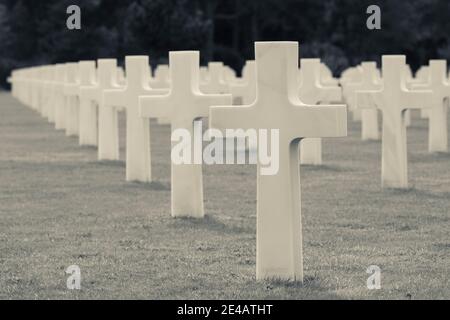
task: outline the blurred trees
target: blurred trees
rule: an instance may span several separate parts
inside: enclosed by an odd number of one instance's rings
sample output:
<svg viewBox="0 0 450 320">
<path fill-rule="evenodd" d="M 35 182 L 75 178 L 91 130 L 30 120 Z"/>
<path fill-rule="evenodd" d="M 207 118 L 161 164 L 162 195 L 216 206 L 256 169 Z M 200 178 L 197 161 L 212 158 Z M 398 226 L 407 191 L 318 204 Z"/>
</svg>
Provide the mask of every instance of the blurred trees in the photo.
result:
<svg viewBox="0 0 450 320">
<path fill-rule="evenodd" d="M 379 62 L 381 54 L 408 54 L 408 61 L 414 69 L 433 58 L 450 59 L 450 18 L 450 0 L 416 0 L 404 1 L 382 0 L 158 0 L 0 0 L 0 80 L 2 84 L 12 68 L 40 64 L 112 57 L 121 59 L 128 54 L 149 54 L 153 64 L 167 62 L 168 50 L 201 50 L 202 63 L 212 60 L 221 60 L 239 70 L 247 59 L 253 59 L 253 42 L 260 40 L 291 40 L 300 42 L 301 57 L 321 57 L 336 73 L 363 60 L 374 60 Z M 80 5 L 82 13 L 82 30 L 76 31 L 66 29 L 66 8 L 72 4 Z M 368 30 L 366 26 L 366 8 L 372 4 L 380 5 L 382 15 L 382 30 Z"/>
</svg>

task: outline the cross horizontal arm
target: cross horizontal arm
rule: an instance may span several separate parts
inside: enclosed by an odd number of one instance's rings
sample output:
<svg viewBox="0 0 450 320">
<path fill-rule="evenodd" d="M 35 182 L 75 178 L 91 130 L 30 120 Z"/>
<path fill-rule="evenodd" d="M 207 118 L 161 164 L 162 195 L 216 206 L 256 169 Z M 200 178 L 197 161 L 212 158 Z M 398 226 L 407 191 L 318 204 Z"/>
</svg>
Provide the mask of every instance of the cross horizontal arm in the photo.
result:
<svg viewBox="0 0 450 320">
<path fill-rule="evenodd" d="M 64 87 L 64 94 L 67 95 L 78 95 L 79 93 L 79 84 L 65 84 Z"/>
<path fill-rule="evenodd" d="M 294 123 L 291 123 L 291 127 L 295 128 L 297 123 L 298 131 L 297 137 L 304 138 L 336 137 L 342 137 L 347 136 L 347 105 L 319 105 L 317 106 L 295 107 L 291 118 Z M 301 121 L 302 119 L 309 119 L 306 121 Z M 284 130 L 280 127 L 280 131 Z M 302 125 L 299 125 L 300 120 Z"/>
<path fill-rule="evenodd" d="M 103 95 L 103 102 L 104 106 L 114 106 L 121 107 L 126 106 L 125 96 L 126 94 L 126 90 L 125 88 L 123 89 L 112 89 L 104 90 Z"/>
<path fill-rule="evenodd" d="M 209 115 L 210 108 L 213 106 L 228 106 L 232 104 L 232 95 L 230 94 L 210 94 L 204 95 L 200 93 L 196 94 L 195 99 L 199 103 L 196 103 L 199 109 L 198 112 L 199 116 L 208 117 Z"/>
<path fill-rule="evenodd" d="M 381 105 L 381 95 L 379 91 L 373 91 L 369 90 L 367 91 L 357 91 L 356 94 L 356 107 L 360 109 L 375 109 L 380 107 Z"/>
<path fill-rule="evenodd" d="M 173 108 L 171 102 L 170 95 L 162 95 L 158 96 L 143 96 L 139 97 L 139 116 L 146 118 L 170 118 Z"/>
<path fill-rule="evenodd" d="M 401 107 L 406 108 L 424 108 L 429 107 L 433 98 L 432 91 L 426 90 L 422 90 L 420 91 L 415 91 L 403 92 L 402 96 L 402 100 L 403 104 Z"/>
<path fill-rule="evenodd" d="M 233 106 L 211 106 L 209 113 L 210 128 L 213 128 L 221 130 L 230 129 L 244 129 L 253 128 L 257 129 L 256 122 L 252 120 L 254 119 L 256 114 L 253 107 L 241 106 L 237 107 Z"/>
<path fill-rule="evenodd" d="M 321 96 L 320 101 L 323 102 L 339 101 L 342 100 L 342 91 L 340 87 L 321 87 Z"/>
<path fill-rule="evenodd" d="M 80 97 L 84 98 L 89 100 L 98 102 L 99 98 L 100 98 L 101 92 L 98 87 L 99 86 L 88 86 L 84 87 L 81 87 L 80 90 Z"/>
</svg>

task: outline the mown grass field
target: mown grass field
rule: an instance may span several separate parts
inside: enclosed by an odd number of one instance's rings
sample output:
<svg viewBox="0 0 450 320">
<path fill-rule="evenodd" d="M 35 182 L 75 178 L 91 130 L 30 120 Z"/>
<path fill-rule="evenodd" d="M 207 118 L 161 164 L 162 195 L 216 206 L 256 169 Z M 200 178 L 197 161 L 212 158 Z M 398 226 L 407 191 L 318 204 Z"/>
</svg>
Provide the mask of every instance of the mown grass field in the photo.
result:
<svg viewBox="0 0 450 320">
<path fill-rule="evenodd" d="M 411 188 L 405 191 L 380 190 L 380 142 L 361 142 L 359 123 L 349 122 L 349 138 L 324 140 L 325 165 L 321 167 L 301 167 L 303 220 L 305 283 L 255 282 L 256 172 L 255 166 L 204 166 L 204 176 L 206 220 L 174 219 L 170 217 L 170 127 L 152 124 L 152 163 L 155 182 L 151 184 L 126 183 L 124 162 L 96 162 L 96 149 L 79 147 L 77 138 L 68 138 L 36 113 L 20 104 L 4 92 L 0 97 L 0 299 L 211 299 L 433 299 L 450 298 L 450 154 L 427 154 L 427 121 L 414 117 L 412 127 L 408 129 L 409 173 Z M 65 269 L 72 264 L 80 265 L 82 276 L 81 291 L 67 290 Z M 382 271 L 382 290 L 368 290 L 366 285 L 368 265 L 379 265 Z M 124 123 L 122 114 L 121 125 L 121 156 L 124 157 Z"/>
</svg>

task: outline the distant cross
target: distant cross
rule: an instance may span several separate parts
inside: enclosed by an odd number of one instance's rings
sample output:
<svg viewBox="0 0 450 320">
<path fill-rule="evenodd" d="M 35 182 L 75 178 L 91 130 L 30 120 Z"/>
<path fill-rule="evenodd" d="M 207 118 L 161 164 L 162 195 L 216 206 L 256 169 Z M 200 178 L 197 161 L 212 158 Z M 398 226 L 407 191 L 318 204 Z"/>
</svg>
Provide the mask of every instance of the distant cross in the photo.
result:
<svg viewBox="0 0 450 320">
<path fill-rule="evenodd" d="M 357 108 L 355 98 L 355 89 L 362 85 L 362 70 L 361 66 L 357 66 L 349 69 L 343 74 L 341 81 L 341 85 L 343 89 L 343 93 L 344 99 L 348 105 L 348 107 L 352 114 L 353 121 L 361 121 L 361 110 Z"/>
<path fill-rule="evenodd" d="M 279 171 L 274 175 L 261 175 L 261 164 L 258 158 L 257 201 L 257 232 L 256 275 L 257 279 L 286 279 L 303 281 L 302 229 L 301 224 L 300 185 L 298 150 L 300 140 L 306 137 L 324 137 L 347 136 L 346 106 L 305 105 L 299 100 L 297 83 L 298 61 L 298 42 L 255 42 L 255 51 L 257 70 L 257 99 L 249 106 L 212 107 L 210 111 L 210 127 L 222 130 L 231 129 L 279 129 Z M 277 140 L 269 143 L 278 143 Z"/>
<path fill-rule="evenodd" d="M 431 91 L 412 91 L 407 89 L 406 85 L 404 69 L 406 59 L 405 56 L 395 55 L 387 55 L 382 57 L 382 65 L 383 87 L 381 90 L 363 91 L 357 93 L 358 104 L 363 108 L 372 108 L 375 106 L 382 111 L 383 116 L 382 143 L 382 187 L 391 188 L 408 188 L 407 165 L 406 122 L 405 110 L 415 108 L 422 108 L 426 106 L 432 97 Z"/>
<path fill-rule="evenodd" d="M 356 104 L 356 108 L 359 108 L 358 103 L 357 97 L 357 93 L 361 91 L 368 91 L 381 90 L 382 86 L 382 82 L 380 77 L 378 77 L 378 71 L 375 62 L 362 62 L 361 66 L 362 74 L 361 82 L 357 84 L 351 84 L 352 93 L 354 96 L 353 98 Z M 375 107 L 370 109 L 366 108 L 361 110 L 361 130 L 362 140 L 379 140 L 380 137 L 378 125 L 378 111 Z"/>
<path fill-rule="evenodd" d="M 139 116 L 138 108 L 139 104 L 139 97 L 145 95 L 160 95 L 166 93 L 167 89 L 153 89 L 149 86 L 150 78 L 150 69 L 148 56 L 126 56 L 126 76 L 127 84 L 124 88 L 116 89 L 108 89 L 103 92 L 104 106 L 123 106 L 126 110 L 126 180 L 131 181 L 148 182 L 152 181 L 151 170 L 150 135 L 150 124 L 148 119 L 144 119 Z"/>
<path fill-rule="evenodd" d="M 117 109 L 113 106 L 106 106 L 103 101 L 103 91 L 110 89 L 118 89 L 122 87 L 118 84 L 118 76 L 117 61 L 114 59 L 98 59 L 98 81 L 93 84 L 80 87 L 80 97 L 97 105 L 98 107 L 98 160 L 119 160 L 119 142 L 118 119 Z"/>
<path fill-rule="evenodd" d="M 229 84 L 225 82 L 224 75 L 224 66 L 222 62 L 210 62 L 208 65 L 208 80 L 206 83 L 200 84 L 200 88 L 201 92 L 208 94 L 229 93 L 230 91 Z"/>
<path fill-rule="evenodd" d="M 412 88 L 414 86 L 418 84 L 422 84 L 424 85 L 430 82 L 430 73 L 429 66 L 426 65 L 419 68 L 414 77 L 411 74 L 411 78 L 409 80 L 408 87 Z M 421 118 L 426 119 L 430 118 L 429 117 L 430 108 L 424 108 L 420 110 L 420 114 Z"/>
<path fill-rule="evenodd" d="M 299 96 L 300 102 L 310 105 L 326 104 L 335 101 L 341 101 L 342 97 L 342 92 L 340 86 L 325 86 L 321 84 L 320 71 L 321 64 L 320 59 L 301 59 L 300 64 L 301 67 L 299 71 L 300 73 Z M 301 164 L 310 165 L 322 165 L 322 138 L 308 138 L 302 140 L 300 144 L 300 160 Z"/>
<path fill-rule="evenodd" d="M 154 78 L 152 79 L 150 83 L 152 88 L 170 88 L 171 83 L 170 82 L 170 76 L 169 65 L 158 65 L 155 70 L 154 74 Z M 157 119 L 158 124 L 162 125 L 166 125 L 170 124 L 170 120 L 162 117 Z"/>
<path fill-rule="evenodd" d="M 64 87 L 65 101 L 65 113 L 66 119 L 65 123 L 66 135 L 69 136 L 74 136 L 78 135 L 79 131 L 79 103 L 78 99 L 79 83 L 79 67 L 78 63 L 66 63 L 66 82 Z"/>
<path fill-rule="evenodd" d="M 54 98 L 54 103 L 53 107 L 55 116 L 55 129 L 60 130 L 65 128 L 65 117 L 66 119 L 65 111 L 66 113 L 64 89 L 65 85 L 66 73 L 67 68 L 65 64 L 58 64 L 56 68 L 56 74 L 55 79 L 56 77 L 54 92 L 55 97 Z"/>
<path fill-rule="evenodd" d="M 246 65 L 243 71 L 243 77 L 242 81 L 234 83 L 230 85 L 230 91 L 232 95 L 234 104 L 243 105 L 248 105 L 252 103 L 256 98 L 256 65 L 255 61 L 247 61 Z"/>
<path fill-rule="evenodd" d="M 42 88 L 43 94 L 41 99 L 43 106 L 43 116 L 48 119 L 49 122 L 52 123 L 54 122 L 54 115 L 52 111 L 53 89 L 53 85 L 55 78 L 55 65 L 47 65 L 44 69 L 44 73 L 43 84 Z"/>
<path fill-rule="evenodd" d="M 80 88 L 78 92 L 79 102 L 79 112 L 80 118 L 79 145 L 97 146 L 97 125 L 98 121 L 97 116 L 97 106 L 93 103 L 92 99 L 86 98 L 85 93 L 80 90 L 84 87 L 92 87 L 96 86 L 96 61 L 79 61 L 80 79 Z"/>
<path fill-rule="evenodd" d="M 429 122 L 429 152 L 448 152 L 448 100 L 450 97 L 450 84 L 447 78 L 447 64 L 446 60 L 430 60 L 429 67 L 429 83 L 413 84 L 412 87 L 419 89 L 427 89 L 432 91 L 431 107 L 428 112 Z"/>
<path fill-rule="evenodd" d="M 192 137 L 191 146 L 194 146 L 194 120 L 209 116 L 209 108 L 213 105 L 224 105 L 231 104 L 231 95 L 219 94 L 202 94 L 199 89 L 199 53 L 195 51 L 169 52 L 171 88 L 167 95 L 159 96 L 145 96 L 140 98 L 141 115 L 146 118 L 164 118 L 170 120 L 172 132 L 177 129 L 183 129 L 188 131 Z M 198 217 L 204 217 L 203 200 L 202 164 L 176 164 L 172 162 L 171 167 L 171 178 L 172 216 L 177 217 L 181 216 Z M 192 155 L 196 151 L 192 150 Z"/>
<path fill-rule="evenodd" d="M 153 79 L 151 79 L 150 84 L 152 88 L 163 89 L 171 88 L 170 87 L 170 81 L 169 66 L 167 65 L 158 65 L 155 70 Z"/>
</svg>

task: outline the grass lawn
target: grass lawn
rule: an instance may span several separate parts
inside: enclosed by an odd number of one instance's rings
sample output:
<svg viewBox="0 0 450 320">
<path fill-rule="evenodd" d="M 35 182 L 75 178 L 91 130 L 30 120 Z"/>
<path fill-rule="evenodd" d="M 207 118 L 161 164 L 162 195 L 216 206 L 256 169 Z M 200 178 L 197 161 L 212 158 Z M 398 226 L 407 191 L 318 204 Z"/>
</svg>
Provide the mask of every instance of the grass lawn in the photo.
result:
<svg viewBox="0 0 450 320">
<path fill-rule="evenodd" d="M 267 299 L 423 299 L 450 298 L 450 154 L 427 154 L 427 122 L 414 114 L 413 125 L 408 130 L 409 176 L 412 188 L 406 191 L 380 190 L 380 142 L 361 142 L 359 123 L 349 122 L 349 138 L 324 140 L 324 167 L 305 167 L 301 169 L 304 251 L 305 283 L 255 282 L 256 200 L 256 166 L 204 166 L 205 209 L 208 215 L 204 220 L 174 219 L 170 217 L 170 131 L 168 126 L 159 126 L 152 122 L 152 165 L 155 182 L 151 184 L 125 183 L 125 162 L 96 162 L 96 149 L 79 147 L 77 138 L 68 138 L 36 113 L 20 104 L 4 92 L 0 97 L 0 299 L 7 299 L 134 299 Z M 65 269 L 72 264 L 80 265 L 82 276 L 82 291 L 67 290 Z M 378 265 L 382 270 L 381 290 L 368 290 L 366 269 L 371 265 Z M 121 115 L 121 156 L 124 157 L 124 115 Z"/>
</svg>

